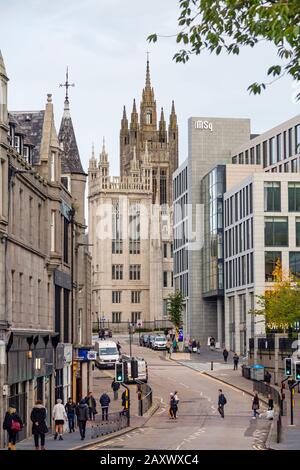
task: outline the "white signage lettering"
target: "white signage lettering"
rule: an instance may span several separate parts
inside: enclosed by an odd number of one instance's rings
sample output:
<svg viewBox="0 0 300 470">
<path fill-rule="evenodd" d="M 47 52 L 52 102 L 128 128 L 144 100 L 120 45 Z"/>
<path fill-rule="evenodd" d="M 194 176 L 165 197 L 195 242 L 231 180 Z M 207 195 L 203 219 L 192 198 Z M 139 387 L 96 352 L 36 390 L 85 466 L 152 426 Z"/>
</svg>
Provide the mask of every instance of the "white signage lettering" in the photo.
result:
<svg viewBox="0 0 300 470">
<path fill-rule="evenodd" d="M 202 121 L 203 120 L 198 120 L 194 122 L 195 126 L 195 129 L 205 130 L 209 129 L 212 133 L 213 130 L 213 127 L 212 122 L 206 121 L 208 120 Z"/>
</svg>

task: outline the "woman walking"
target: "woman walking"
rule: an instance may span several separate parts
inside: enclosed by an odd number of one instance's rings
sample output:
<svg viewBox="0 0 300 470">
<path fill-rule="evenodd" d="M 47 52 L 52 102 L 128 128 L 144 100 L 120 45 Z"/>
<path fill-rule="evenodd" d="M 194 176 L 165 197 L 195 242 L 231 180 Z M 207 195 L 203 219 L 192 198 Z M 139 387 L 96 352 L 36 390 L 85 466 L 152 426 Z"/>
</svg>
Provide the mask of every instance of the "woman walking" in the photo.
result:
<svg viewBox="0 0 300 470">
<path fill-rule="evenodd" d="M 43 404 L 41 400 L 37 400 L 31 412 L 31 416 L 30 416 L 32 423 L 32 433 L 34 437 L 35 446 L 35 450 L 45 450 L 45 435 L 48 431 L 48 428 L 46 424 L 46 418 L 47 414 L 46 409 Z M 39 446 L 39 441 L 40 439 L 41 449 Z"/>
<path fill-rule="evenodd" d="M 17 412 L 16 407 L 15 405 L 11 404 L 9 407 L 7 412 L 6 412 L 3 424 L 3 429 L 7 431 L 8 435 L 8 450 L 16 450 L 16 440 L 19 432 L 22 428 L 23 427 L 23 423 L 20 417 Z"/>
<path fill-rule="evenodd" d="M 53 419 L 55 423 L 55 432 L 54 439 L 56 440 L 59 434 L 59 440 L 63 440 L 62 433 L 63 435 L 63 427 L 65 422 L 67 418 L 66 412 L 61 399 L 57 399 L 57 403 L 53 408 Z"/>
<path fill-rule="evenodd" d="M 258 394 L 256 393 L 253 399 L 252 404 L 253 415 L 253 419 L 256 419 L 257 415 L 259 415 L 259 411 L 258 413 L 259 407 L 259 401 Z"/>
</svg>

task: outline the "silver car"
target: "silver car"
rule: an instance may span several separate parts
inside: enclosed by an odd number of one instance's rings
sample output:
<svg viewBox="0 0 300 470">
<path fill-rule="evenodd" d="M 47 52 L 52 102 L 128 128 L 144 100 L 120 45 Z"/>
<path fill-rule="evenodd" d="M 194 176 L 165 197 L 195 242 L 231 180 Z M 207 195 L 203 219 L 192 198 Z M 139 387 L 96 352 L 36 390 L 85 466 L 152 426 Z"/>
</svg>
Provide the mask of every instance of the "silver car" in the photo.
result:
<svg viewBox="0 0 300 470">
<path fill-rule="evenodd" d="M 153 349 L 156 350 L 163 350 L 167 348 L 167 342 L 166 337 L 162 336 L 156 336 L 153 341 L 152 346 Z"/>
</svg>

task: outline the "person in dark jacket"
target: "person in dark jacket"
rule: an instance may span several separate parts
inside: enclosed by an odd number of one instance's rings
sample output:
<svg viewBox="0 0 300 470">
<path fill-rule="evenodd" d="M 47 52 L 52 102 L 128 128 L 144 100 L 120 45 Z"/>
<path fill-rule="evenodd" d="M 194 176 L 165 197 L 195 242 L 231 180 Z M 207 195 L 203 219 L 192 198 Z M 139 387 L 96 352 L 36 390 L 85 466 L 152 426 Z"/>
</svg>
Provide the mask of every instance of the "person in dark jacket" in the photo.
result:
<svg viewBox="0 0 300 470">
<path fill-rule="evenodd" d="M 69 433 L 74 432 L 75 432 L 75 420 L 76 404 L 73 402 L 71 397 L 69 397 L 68 401 L 65 406 L 65 409 L 67 414 L 69 429 Z"/>
<path fill-rule="evenodd" d="M 238 369 L 239 357 L 237 353 L 234 353 L 233 360 L 234 366 L 234 370 L 237 370 Z"/>
<path fill-rule="evenodd" d="M 259 413 L 258 411 L 260 406 L 259 401 L 258 395 L 256 392 L 252 402 L 253 418 L 254 419 L 256 419 L 257 415 L 259 415 Z"/>
<path fill-rule="evenodd" d="M 170 396 L 170 407 L 169 412 L 171 420 L 172 419 L 177 419 L 178 404 L 177 405 L 178 401 L 173 393 L 171 393 Z"/>
<path fill-rule="evenodd" d="M 32 433 L 34 437 L 35 446 L 35 450 L 45 450 L 45 435 L 48 431 L 48 428 L 46 424 L 46 418 L 47 414 L 46 409 L 43 404 L 41 400 L 37 400 L 31 412 L 30 418 L 32 422 Z M 41 444 L 41 449 L 39 446 L 39 439 Z"/>
<path fill-rule="evenodd" d="M 86 427 L 86 423 L 89 418 L 89 408 L 87 404 L 85 399 L 82 399 L 79 404 L 76 408 L 76 412 L 81 439 L 82 440 L 86 439 L 85 438 Z"/>
<path fill-rule="evenodd" d="M 89 392 L 87 396 L 85 397 L 85 401 L 88 406 L 89 412 L 89 419 L 91 420 L 95 420 L 95 415 L 97 414 L 96 405 L 96 401 L 94 397 L 93 396 L 92 392 Z"/>
<path fill-rule="evenodd" d="M 7 431 L 8 435 L 8 450 L 16 450 L 16 439 L 19 431 L 22 429 L 23 425 L 22 419 L 20 417 L 17 412 L 15 404 L 11 404 L 6 413 L 4 419 L 3 425 L 3 429 Z"/>
<path fill-rule="evenodd" d="M 226 348 L 223 350 L 223 354 L 224 362 L 227 363 L 227 359 L 229 354 L 228 350 Z"/>
<path fill-rule="evenodd" d="M 118 398 L 118 391 L 120 387 L 120 383 L 115 381 L 115 379 L 113 379 L 111 386 L 112 389 L 114 393 L 114 400 L 117 400 Z"/>
<path fill-rule="evenodd" d="M 274 406 L 274 401 L 270 393 L 268 396 L 268 410 L 273 410 Z"/>
<path fill-rule="evenodd" d="M 100 401 L 101 406 L 102 410 L 102 422 L 104 419 L 108 420 L 108 410 L 110 402 L 110 399 L 108 395 L 104 392 L 101 396 L 99 401 Z"/>
<path fill-rule="evenodd" d="M 218 402 L 218 410 L 222 418 L 224 418 L 224 406 L 226 405 L 227 401 L 224 394 L 223 395 L 222 389 L 219 389 Z"/>
</svg>

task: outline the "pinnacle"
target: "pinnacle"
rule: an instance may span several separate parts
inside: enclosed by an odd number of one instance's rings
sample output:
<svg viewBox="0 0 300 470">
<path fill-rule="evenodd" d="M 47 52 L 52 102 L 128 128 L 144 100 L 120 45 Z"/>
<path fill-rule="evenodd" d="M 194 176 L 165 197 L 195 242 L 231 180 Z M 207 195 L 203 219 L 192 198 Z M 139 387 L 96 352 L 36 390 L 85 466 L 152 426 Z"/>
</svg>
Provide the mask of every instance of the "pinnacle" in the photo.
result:
<svg viewBox="0 0 300 470">
<path fill-rule="evenodd" d="M 4 62 L 3 57 L 1 50 L 0 48 L 0 74 L 4 75 L 5 77 L 6 75 L 6 71 Z"/>
</svg>

